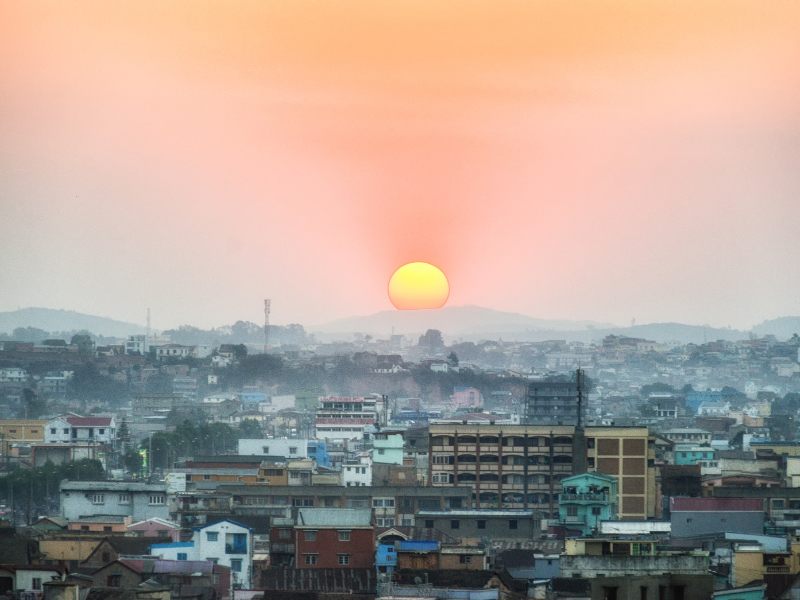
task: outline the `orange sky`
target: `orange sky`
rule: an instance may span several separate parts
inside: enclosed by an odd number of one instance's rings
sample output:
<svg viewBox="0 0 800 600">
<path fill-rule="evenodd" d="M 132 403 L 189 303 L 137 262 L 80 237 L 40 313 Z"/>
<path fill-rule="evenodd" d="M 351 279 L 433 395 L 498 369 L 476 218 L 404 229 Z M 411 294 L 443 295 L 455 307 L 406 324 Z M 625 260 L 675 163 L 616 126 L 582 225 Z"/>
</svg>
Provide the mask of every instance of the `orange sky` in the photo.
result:
<svg viewBox="0 0 800 600">
<path fill-rule="evenodd" d="M 800 313 L 800 271 L 792 266 L 800 252 L 800 2 L 523 0 L 213 1 L 7 2 L 0 3 L 0 311 L 27 306 L 66 308 L 140 322 L 150 306 L 158 329 L 189 323 L 207 326 L 260 317 L 261 298 L 272 297 L 274 323 L 314 323 L 391 308 L 385 289 L 390 274 L 404 262 L 425 261 L 438 265 L 451 279 L 450 304 L 474 304 L 545 317 L 627 322 L 674 321 L 748 327 L 766 318 Z"/>
</svg>

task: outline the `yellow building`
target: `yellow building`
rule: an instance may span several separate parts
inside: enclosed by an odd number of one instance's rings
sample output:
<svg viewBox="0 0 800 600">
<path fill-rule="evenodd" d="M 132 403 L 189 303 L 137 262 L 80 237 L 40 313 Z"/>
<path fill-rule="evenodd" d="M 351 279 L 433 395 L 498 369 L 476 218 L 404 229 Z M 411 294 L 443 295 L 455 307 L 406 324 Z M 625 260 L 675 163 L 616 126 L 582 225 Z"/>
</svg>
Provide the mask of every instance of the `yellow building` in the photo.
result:
<svg viewBox="0 0 800 600">
<path fill-rule="evenodd" d="M 0 450 L 3 456 L 7 456 L 10 452 L 10 445 L 17 443 L 44 443 L 44 431 L 48 421 L 44 420 L 2 420 L 0 423 Z"/>
<path fill-rule="evenodd" d="M 655 517 L 657 504 L 655 474 L 655 437 L 650 434 L 647 427 L 587 427 L 585 431 L 587 454 L 587 470 L 617 477 L 619 484 L 619 497 L 618 520 L 644 520 Z"/>
<path fill-rule="evenodd" d="M 39 552 L 44 555 L 45 560 L 56 561 L 70 561 L 83 562 L 96 548 L 99 542 L 102 539 L 102 534 L 96 536 L 91 535 L 48 539 L 41 539 L 39 542 Z"/>
<path fill-rule="evenodd" d="M 735 587 L 742 586 L 754 580 L 763 580 L 765 574 L 795 575 L 800 573 L 800 558 L 798 554 L 800 550 L 800 543 L 794 542 L 791 546 L 791 552 L 766 553 L 761 545 L 740 545 L 736 547 L 734 554 L 733 574 Z"/>
</svg>

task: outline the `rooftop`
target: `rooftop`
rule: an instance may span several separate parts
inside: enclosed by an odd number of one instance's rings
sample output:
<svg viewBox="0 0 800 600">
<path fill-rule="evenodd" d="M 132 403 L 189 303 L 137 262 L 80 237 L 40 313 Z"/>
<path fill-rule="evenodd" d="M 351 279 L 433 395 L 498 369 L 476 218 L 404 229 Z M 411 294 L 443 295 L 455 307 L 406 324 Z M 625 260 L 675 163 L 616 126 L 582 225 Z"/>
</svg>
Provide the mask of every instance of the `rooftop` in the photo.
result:
<svg viewBox="0 0 800 600">
<path fill-rule="evenodd" d="M 304 509 L 298 509 L 297 527 L 337 528 L 341 527 L 372 528 L 372 511 L 369 509 L 358 509 L 314 508 Z"/>
</svg>

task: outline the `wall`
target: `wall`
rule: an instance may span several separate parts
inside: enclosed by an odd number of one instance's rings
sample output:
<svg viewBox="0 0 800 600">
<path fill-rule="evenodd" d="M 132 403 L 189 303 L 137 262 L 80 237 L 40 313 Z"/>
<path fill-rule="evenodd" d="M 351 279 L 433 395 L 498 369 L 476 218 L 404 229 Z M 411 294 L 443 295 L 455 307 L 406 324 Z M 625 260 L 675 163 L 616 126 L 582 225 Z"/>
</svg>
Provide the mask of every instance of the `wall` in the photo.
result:
<svg viewBox="0 0 800 600">
<path fill-rule="evenodd" d="M 708 556 L 695 556 L 686 554 L 686 555 L 625 556 L 580 556 L 562 555 L 560 562 L 562 577 L 573 577 L 577 573 L 579 577 L 588 578 L 598 577 L 600 574 L 608 576 L 648 575 L 673 574 L 704 574 L 708 567 Z"/>
<path fill-rule="evenodd" d="M 350 532 L 350 541 L 339 541 L 339 529 L 316 529 L 316 541 L 306 541 L 306 533 L 309 529 L 297 530 L 297 555 L 296 565 L 298 569 L 334 569 L 343 567 L 352 569 L 367 568 L 374 568 L 375 560 L 375 546 L 373 529 L 351 529 L 343 526 L 341 530 Z M 314 566 L 305 564 L 306 555 L 317 555 L 317 562 Z M 339 555 L 349 555 L 349 565 L 338 565 Z"/>
<path fill-rule="evenodd" d="M 723 533 L 727 532 L 757 535 L 764 534 L 764 512 L 732 511 L 672 511 L 671 513 L 671 532 L 672 538 L 685 538 L 714 533 Z"/>
<path fill-rule="evenodd" d="M 703 574 L 687 575 L 630 577 L 609 577 L 597 578 L 590 581 L 591 600 L 607 600 L 610 591 L 615 588 L 616 600 L 642 600 L 646 598 L 654 600 L 707 600 L 715 590 L 715 579 L 713 575 Z"/>
<path fill-rule="evenodd" d="M 271 438 L 269 439 L 240 439 L 238 442 L 238 455 L 259 455 L 280 456 L 293 459 L 308 457 L 308 439 L 289 439 Z M 294 452 L 290 451 L 294 448 Z"/>
</svg>

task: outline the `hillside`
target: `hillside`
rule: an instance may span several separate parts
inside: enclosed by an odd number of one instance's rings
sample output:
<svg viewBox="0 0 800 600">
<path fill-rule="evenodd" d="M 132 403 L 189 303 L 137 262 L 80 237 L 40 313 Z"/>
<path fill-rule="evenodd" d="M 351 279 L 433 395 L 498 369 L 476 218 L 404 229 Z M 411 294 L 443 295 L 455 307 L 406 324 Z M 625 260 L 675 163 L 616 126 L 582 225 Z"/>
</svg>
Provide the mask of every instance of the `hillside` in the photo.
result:
<svg viewBox="0 0 800 600">
<path fill-rule="evenodd" d="M 86 330 L 96 335 L 109 337 L 124 338 L 130 335 L 145 333 L 145 327 L 108 318 L 84 314 L 73 311 L 42 308 L 26 308 L 7 312 L 0 312 L 0 333 L 11 334 L 15 328 L 31 327 L 50 332 L 66 332 Z"/>
</svg>

